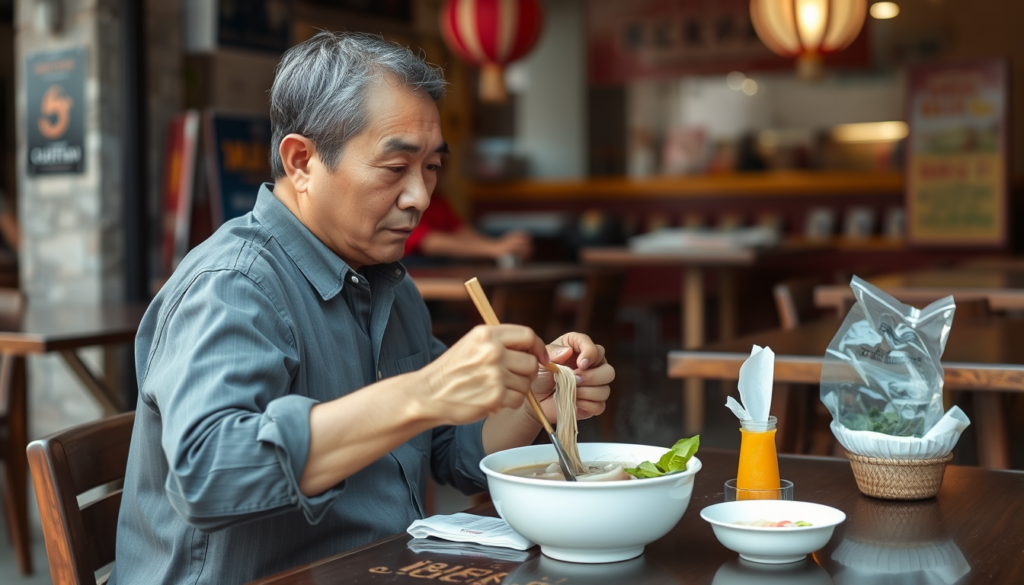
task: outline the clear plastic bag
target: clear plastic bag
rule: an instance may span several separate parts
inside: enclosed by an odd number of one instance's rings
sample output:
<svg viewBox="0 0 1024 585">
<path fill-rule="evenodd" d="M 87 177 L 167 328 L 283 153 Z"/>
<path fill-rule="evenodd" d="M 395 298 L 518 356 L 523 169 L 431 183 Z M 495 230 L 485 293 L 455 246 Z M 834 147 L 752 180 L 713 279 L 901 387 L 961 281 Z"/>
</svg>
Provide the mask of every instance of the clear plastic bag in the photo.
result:
<svg viewBox="0 0 1024 585">
<path fill-rule="evenodd" d="M 940 361 L 952 323 L 955 307 L 952 296 L 935 301 L 922 310 L 903 304 L 886 293 L 855 276 L 850 284 L 857 301 L 850 311 L 829 346 L 824 357 L 820 387 L 821 399 L 836 421 L 851 430 L 872 431 L 894 436 L 921 437 L 943 416 L 943 370 Z"/>
</svg>

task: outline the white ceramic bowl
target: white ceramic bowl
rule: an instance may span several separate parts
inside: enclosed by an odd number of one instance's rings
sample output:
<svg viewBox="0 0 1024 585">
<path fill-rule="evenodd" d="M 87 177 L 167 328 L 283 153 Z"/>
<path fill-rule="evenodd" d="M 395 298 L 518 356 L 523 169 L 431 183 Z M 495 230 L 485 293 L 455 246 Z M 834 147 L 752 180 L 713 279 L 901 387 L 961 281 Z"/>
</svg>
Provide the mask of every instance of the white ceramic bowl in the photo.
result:
<svg viewBox="0 0 1024 585">
<path fill-rule="evenodd" d="M 717 538 L 726 547 L 740 554 L 742 558 L 754 562 L 774 564 L 797 562 L 804 559 L 806 555 L 824 547 L 831 537 L 835 527 L 846 519 L 846 515 L 840 510 L 827 506 L 808 502 L 775 500 L 747 500 L 716 504 L 701 510 L 701 517 L 710 523 Z M 750 522 L 764 519 L 774 522 L 785 520 L 810 522 L 812 527 L 776 528 L 747 526 L 734 524 L 738 522 Z"/>
<path fill-rule="evenodd" d="M 627 560 L 641 555 L 645 545 L 667 534 L 681 519 L 691 498 L 694 477 L 702 465 L 696 456 L 688 462 L 686 471 L 658 478 L 604 482 L 568 482 L 534 479 L 509 475 L 502 472 L 518 467 L 556 461 L 554 449 L 549 445 L 536 445 L 507 450 L 486 456 L 479 465 L 487 476 L 491 498 L 500 516 L 522 535 L 540 545 L 543 553 L 555 559 L 580 563 L 603 563 Z M 663 447 L 610 443 L 583 443 L 578 446 L 583 461 L 616 461 L 634 465 L 644 460 L 657 461 L 669 448 Z"/>
</svg>

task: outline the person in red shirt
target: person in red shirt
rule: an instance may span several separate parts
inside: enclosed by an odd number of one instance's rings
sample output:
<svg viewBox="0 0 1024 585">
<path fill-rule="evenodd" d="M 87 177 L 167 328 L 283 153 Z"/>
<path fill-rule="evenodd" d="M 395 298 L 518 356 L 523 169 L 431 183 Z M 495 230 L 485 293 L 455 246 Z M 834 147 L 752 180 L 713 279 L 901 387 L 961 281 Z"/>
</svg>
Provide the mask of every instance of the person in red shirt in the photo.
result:
<svg viewBox="0 0 1024 585">
<path fill-rule="evenodd" d="M 513 230 L 499 238 L 491 238 L 466 225 L 442 196 L 435 192 L 429 206 L 423 214 L 418 225 L 407 240 L 405 246 L 406 259 L 415 261 L 416 257 L 459 259 L 498 259 L 510 257 L 517 263 L 529 258 L 532 254 L 532 240 L 528 233 Z"/>
</svg>

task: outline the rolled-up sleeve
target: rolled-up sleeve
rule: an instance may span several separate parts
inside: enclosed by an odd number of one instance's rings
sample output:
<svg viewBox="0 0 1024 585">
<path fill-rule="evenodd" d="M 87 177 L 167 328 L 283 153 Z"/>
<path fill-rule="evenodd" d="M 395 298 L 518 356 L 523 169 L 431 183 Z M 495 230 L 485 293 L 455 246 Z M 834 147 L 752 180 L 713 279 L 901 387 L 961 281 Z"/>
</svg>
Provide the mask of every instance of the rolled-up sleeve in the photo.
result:
<svg viewBox="0 0 1024 585">
<path fill-rule="evenodd" d="M 309 523 L 317 523 L 342 493 L 344 483 L 315 497 L 303 496 L 298 483 L 306 464 L 310 441 L 309 412 L 316 400 L 289 392 L 299 361 L 291 326 L 280 307 L 284 299 L 273 299 L 249 277 L 234 270 L 202 272 L 163 317 L 140 390 L 160 410 L 163 422 L 161 445 L 169 467 L 165 489 L 172 506 L 187 522 L 205 531 L 214 531 L 243 521 L 300 508 Z"/>
</svg>

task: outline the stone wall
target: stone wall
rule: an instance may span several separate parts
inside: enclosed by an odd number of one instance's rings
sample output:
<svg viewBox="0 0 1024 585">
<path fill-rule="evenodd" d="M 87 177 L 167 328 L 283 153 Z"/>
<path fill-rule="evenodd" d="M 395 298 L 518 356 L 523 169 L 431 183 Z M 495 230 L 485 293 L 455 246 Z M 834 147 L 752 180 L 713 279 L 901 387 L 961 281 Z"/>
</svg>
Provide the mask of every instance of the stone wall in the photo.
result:
<svg viewBox="0 0 1024 585">
<path fill-rule="evenodd" d="M 120 301 L 124 295 L 124 254 L 121 131 L 121 37 L 118 0 L 65 0 L 64 29 L 52 34 L 39 22 L 38 1 L 18 0 L 15 11 L 17 86 L 16 92 L 18 204 L 22 235 L 20 256 L 21 286 L 33 306 L 52 304 L 77 304 L 85 311 L 102 303 Z M 27 176 L 26 167 L 24 61 L 29 53 L 86 47 L 86 104 L 85 173 L 78 175 Z M 161 161 L 166 123 L 181 108 L 179 1 L 175 0 L 146 0 L 149 130 L 149 193 L 139 194 L 149 199 L 153 242 L 157 242 Z M 32 438 L 100 416 L 101 410 L 58 357 L 46 356 L 29 359 L 29 387 L 30 431 Z M 93 350 L 85 357 L 94 367 L 103 368 L 102 350 Z"/>
</svg>

